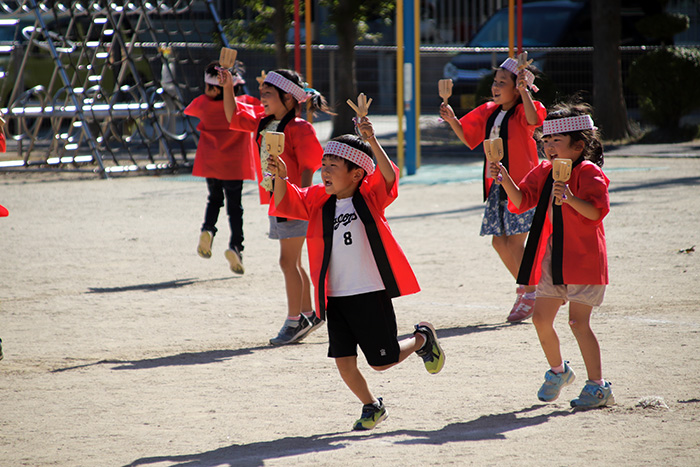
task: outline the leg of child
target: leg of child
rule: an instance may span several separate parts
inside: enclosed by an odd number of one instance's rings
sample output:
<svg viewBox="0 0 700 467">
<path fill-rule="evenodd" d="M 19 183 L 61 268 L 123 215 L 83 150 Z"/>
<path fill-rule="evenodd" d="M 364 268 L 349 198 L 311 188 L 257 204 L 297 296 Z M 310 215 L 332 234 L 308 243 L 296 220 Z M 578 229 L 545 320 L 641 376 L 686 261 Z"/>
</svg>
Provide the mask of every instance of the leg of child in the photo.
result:
<svg viewBox="0 0 700 467">
<path fill-rule="evenodd" d="M 400 349 L 398 361 L 387 365 L 379 366 L 370 366 L 377 371 L 383 371 L 392 367 L 402 362 L 409 356 L 414 353 L 422 347 L 426 340 L 425 336 L 419 333 L 417 333 L 410 337 L 399 342 L 399 347 Z"/>
<path fill-rule="evenodd" d="M 280 240 L 280 258 L 279 263 L 284 276 L 287 297 L 288 309 L 288 317 L 295 318 L 299 316 L 302 311 L 309 311 L 313 308 L 311 304 L 310 289 L 310 283 L 307 272 L 301 267 L 301 254 L 305 237 L 294 237 Z"/>
<path fill-rule="evenodd" d="M 537 332 L 544 353 L 551 368 L 556 368 L 563 365 L 563 360 L 561 355 L 559 338 L 554 327 L 554 321 L 557 313 L 563 302 L 561 299 L 554 298 L 538 297 L 535 302 L 534 311 L 532 320 Z"/>
<path fill-rule="evenodd" d="M 238 249 L 239 253 L 243 251 L 243 243 L 244 239 L 243 228 L 243 217 L 242 194 L 243 180 L 231 180 L 224 182 L 224 192 L 226 200 L 226 206 L 231 234 L 229 245 L 229 249 Z"/>
<path fill-rule="evenodd" d="M 590 326 L 590 319 L 592 310 L 592 306 L 574 302 L 570 302 L 569 311 L 569 325 L 578 343 L 587 371 L 588 379 L 602 384 L 602 368 L 600 347 L 597 339 Z"/>
<path fill-rule="evenodd" d="M 205 213 L 205 218 L 201 229 L 215 233 L 217 230 L 215 226 L 218 220 L 220 208 L 224 206 L 224 193 L 220 179 L 206 178 L 209 195 Z"/>
<path fill-rule="evenodd" d="M 527 233 L 521 233 L 519 234 L 498 236 L 494 235 L 492 239 L 492 245 L 498 254 L 505 266 L 515 279 L 517 278 L 524 251 Z M 525 286 L 525 292 L 534 292 L 537 286 Z"/>
<path fill-rule="evenodd" d="M 345 357 L 335 358 L 336 365 L 343 380 L 348 387 L 358 398 L 363 404 L 372 404 L 377 400 L 372 394 L 364 377 L 357 366 L 357 356 Z"/>
</svg>

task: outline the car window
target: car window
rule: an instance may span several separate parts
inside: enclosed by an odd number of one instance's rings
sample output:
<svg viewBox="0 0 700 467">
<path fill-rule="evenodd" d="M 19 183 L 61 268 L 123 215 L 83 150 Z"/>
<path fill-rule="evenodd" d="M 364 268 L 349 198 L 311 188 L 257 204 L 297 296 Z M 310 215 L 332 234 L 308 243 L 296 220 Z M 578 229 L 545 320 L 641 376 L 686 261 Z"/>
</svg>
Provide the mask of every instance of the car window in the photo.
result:
<svg viewBox="0 0 700 467">
<path fill-rule="evenodd" d="M 552 8 L 546 9 L 527 9 L 523 8 L 523 47 L 551 47 L 561 45 L 561 40 L 574 15 L 578 14 L 578 9 L 556 9 Z M 508 8 L 499 11 L 488 21 L 469 43 L 468 47 L 508 47 Z"/>
</svg>

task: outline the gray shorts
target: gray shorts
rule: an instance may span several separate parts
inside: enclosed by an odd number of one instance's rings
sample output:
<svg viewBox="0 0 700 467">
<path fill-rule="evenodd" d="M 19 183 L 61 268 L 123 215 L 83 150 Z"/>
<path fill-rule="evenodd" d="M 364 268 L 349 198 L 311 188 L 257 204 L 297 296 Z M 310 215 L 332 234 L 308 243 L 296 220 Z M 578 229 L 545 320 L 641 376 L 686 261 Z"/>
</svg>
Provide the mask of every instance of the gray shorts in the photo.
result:
<svg viewBox="0 0 700 467">
<path fill-rule="evenodd" d="M 277 240 L 300 237 L 305 237 L 306 235 L 308 225 L 308 221 L 304 221 L 295 219 L 278 218 L 273 216 L 269 216 L 269 238 Z M 283 221 L 279 219 L 285 219 Z"/>
<path fill-rule="evenodd" d="M 542 271 L 540 279 L 536 289 L 536 297 L 562 299 L 565 303 L 568 301 L 579 303 L 593 307 L 600 306 L 602 303 L 605 295 L 606 285 L 594 284 L 578 284 L 554 285 L 551 270 L 551 239 L 550 237 L 542 265 Z"/>
</svg>

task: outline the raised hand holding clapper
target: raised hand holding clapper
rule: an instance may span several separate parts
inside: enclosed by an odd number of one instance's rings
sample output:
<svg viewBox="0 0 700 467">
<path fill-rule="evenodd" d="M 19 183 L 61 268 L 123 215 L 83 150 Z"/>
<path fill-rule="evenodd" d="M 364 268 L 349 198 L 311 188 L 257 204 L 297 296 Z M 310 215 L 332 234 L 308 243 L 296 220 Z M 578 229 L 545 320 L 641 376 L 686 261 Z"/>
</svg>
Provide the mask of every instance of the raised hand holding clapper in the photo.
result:
<svg viewBox="0 0 700 467">
<path fill-rule="evenodd" d="M 354 120 L 356 129 L 361 137 L 365 139 L 363 135 L 357 130 L 359 123 L 361 119 L 367 116 L 369 107 L 371 106 L 372 98 L 367 99 L 366 95 L 363 93 L 358 94 L 357 106 L 350 98 L 346 101 L 349 106 L 354 110 L 356 114 L 356 118 Z"/>
<path fill-rule="evenodd" d="M 273 186 L 272 181 L 275 174 L 269 170 L 270 160 L 274 161 L 273 167 L 277 167 L 279 155 L 283 153 L 284 149 L 285 137 L 284 133 L 278 132 L 266 131 L 264 134 L 264 146 L 265 150 L 269 156 L 261 159 L 263 175 L 263 179 L 260 184 L 266 191 L 273 191 Z"/>
<path fill-rule="evenodd" d="M 443 103 L 447 105 L 449 97 L 452 95 L 453 83 L 452 79 L 440 79 L 438 85 L 439 83 L 439 96 L 443 99 Z"/>
<path fill-rule="evenodd" d="M 496 165 L 503 159 L 504 154 L 503 143 L 502 139 L 501 137 L 488 140 L 484 140 L 483 145 L 486 158 L 488 161 Z M 502 179 L 502 176 L 499 173 L 498 178 L 499 183 Z"/>
<path fill-rule="evenodd" d="M 552 176 L 554 181 L 562 182 L 566 183 L 569 179 L 571 174 L 572 168 L 572 162 L 570 159 L 556 158 L 552 161 L 553 166 L 552 171 Z M 555 197 L 555 205 L 562 205 L 562 198 Z"/>
</svg>

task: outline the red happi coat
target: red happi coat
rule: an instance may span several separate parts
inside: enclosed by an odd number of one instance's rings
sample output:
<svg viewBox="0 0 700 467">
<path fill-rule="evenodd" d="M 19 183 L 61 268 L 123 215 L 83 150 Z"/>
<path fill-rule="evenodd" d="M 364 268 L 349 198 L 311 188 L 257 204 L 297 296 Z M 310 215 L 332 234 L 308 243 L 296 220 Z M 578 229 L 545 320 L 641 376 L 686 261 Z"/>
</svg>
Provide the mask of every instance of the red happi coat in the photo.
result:
<svg viewBox="0 0 700 467">
<path fill-rule="evenodd" d="M 224 180 L 255 180 L 255 164 L 257 149 L 251 132 L 236 131 L 230 130 L 225 114 L 222 100 L 214 100 L 205 95 L 201 95 L 196 98 L 185 108 L 184 113 L 200 120 L 197 129 L 200 133 L 192 174 L 196 176 Z M 259 104 L 258 100 L 250 96 L 239 96 L 235 98 L 240 102 L 247 102 L 251 104 Z"/>
<path fill-rule="evenodd" d="M 385 208 L 395 200 L 398 195 L 398 168 L 392 164 L 396 177 L 396 181 L 388 192 L 386 188 L 386 182 L 379 169 L 363 180 L 359 187 L 359 193 L 364 200 L 375 222 L 383 248 L 389 263 L 390 272 L 398 289 L 391 291 L 385 282 L 389 295 L 393 297 L 412 294 L 421 291 L 417 280 L 404 253 L 392 233 L 384 214 Z M 287 181 L 287 193 L 276 208 L 271 201 L 271 214 L 309 221 L 307 235 L 309 262 L 312 280 L 317 291 L 319 290 L 319 285 L 323 280 L 323 291 L 327 290 L 328 275 L 321 277 L 322 265 L 324 254 L 323 217 L 323 207 L 330 197 L 326 192 L 323 183 L 301 189 Z M 326 308 L 327 297 L 324 292 L 322 308 L 318 292 L 316 295 L 316 312 L 321 317 L 321 310 Z"/>
<path fill-rule="evenodd" d="M 586 218 L 566 203 L 562 204 L 563 238 L 562 272 L 564 284 L 608 284 L 608 268 L 606 244 L 603 220 L 610 210 L 610 205 L 608 189 L 609 180 L 600 167 L 589 161 L 585 160 L 573 169 L 568 184 L 573 195 L 590 203 L 601 211 L 601 217 L 595 221 Z M 537 205 L 541 191 L 552 169 L 552 162 L 544 161 L 528 173 L 518 185 L 523 196 L 521 204 L 517 209 L 509 202 L 509 210 L 518 213 L 524 212 Z M 536 256 L 530 274 L 530 285 L 538 284 L 541 273 L 541 265 L 552 230 L 551 202 L 539 241 Z"/>
<path fill-rule="evenodd" d="M 533 101 L 537 112 L 538 122 L 534 125 L 528 124 L 524 109 L 522 104 L 517 104 L 511 117 L 508 122 L 508 140 L 504 142 L 504 146 L 508 152 L 508 171 L 516 184 L 534 167 L 538 164 L 538 156 L 536 143 L 533 137 L 536 128 L 541 126 L 546 116 L 546 108 L 538 101 Z M 461 118 L 460 121 L 468 146 L 472 149 L 484 141 L 486 134 L 486 126 L 490 116 L 501 107 L 493 102 L 487 102 L 474 109 Z M 490 191 L 493 180 L 484 173 L 484 200 Z"/>
<path fill-rule="evenodd" d="M 309 170 L 314 172 L 320 168 L 323 150 L 312 124 L 300 118 L 295 117 L 284 126 L 285 139 L 284 150 L 280 156 L 286 164 L 289 180 L 297 186 L 301 186 L 302 171 Z M 233 116 L 230 123 L 231 129 L 256 133 L 261 120 L 267 116 L 261 108 L 239 103 L 238 102 L 237 111 Z M 261 204 L 268 204 L 270 200 L 270 194 L 259 185 Z M 262 171 L 261 162 L 258 149 L 258 154 L 255 159 L 259 180 L 262 180 Z M 259 147 L 262 140 L 262 136 L 258 136 L 257 142 Z"/>
</svg>

